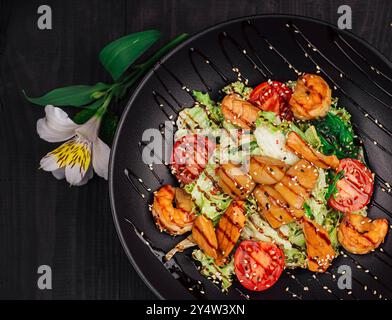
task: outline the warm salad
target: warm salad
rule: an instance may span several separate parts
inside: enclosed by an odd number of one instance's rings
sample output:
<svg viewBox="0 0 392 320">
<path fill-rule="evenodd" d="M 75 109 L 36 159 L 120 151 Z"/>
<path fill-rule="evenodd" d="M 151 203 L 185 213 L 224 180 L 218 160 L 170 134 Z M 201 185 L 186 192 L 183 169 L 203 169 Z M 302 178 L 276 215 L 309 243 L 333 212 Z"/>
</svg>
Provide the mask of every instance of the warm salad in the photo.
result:
<svg viewBox="0 0 392 320">
<path fill-rule="evenodd" d="M 387 219 L 367 219 L 367 208 L 373 192 L 374 176 L 364 161 L 363 150 L 356 140 L 350 120 L 350 115 L 331 95 L 331 90 L 327 82 L 318 75 L 304 74 L 296 80 L 285 83 L 268 80 L 253 89 L 238 81 L 222 89 L 223 100 L 214 102 L 207 93 L 194 91 L 195 105 L 180 112 L 176 124 L 171 168 L 180 186 L 165 185 L 155 192 L 152 213 L 159 228 L 171 235 L 190 234 L 167 254 L 167 258 L 190 247 L 194 247 L 192 257 L 200 263 L 202 274 L 221 284 L 223 290 L 227 290 L 235 278 L 247 289 L 257 291 L 267 290 L 277 281 L 285 268 L 307 268 L 313 272 L 325 272 L 338 254 L 340 246 L 353 254 L 367 254 L 381 245 L 388 231 Z"/>
</svg>

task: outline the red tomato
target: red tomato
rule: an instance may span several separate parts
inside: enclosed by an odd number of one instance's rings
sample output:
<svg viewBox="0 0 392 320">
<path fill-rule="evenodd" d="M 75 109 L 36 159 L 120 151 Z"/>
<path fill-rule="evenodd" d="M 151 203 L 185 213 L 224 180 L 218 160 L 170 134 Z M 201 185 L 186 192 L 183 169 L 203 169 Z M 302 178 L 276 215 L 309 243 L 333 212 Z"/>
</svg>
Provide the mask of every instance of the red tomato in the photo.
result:
<svg viewBox="0 0 392 320">
<path fill-rule="evenodd" d="M 358 160 L 349 158 L 341 159 L 337 171 L 338 172 L 344 169 L 344 176 L 336 183 L 337 193 L 329 198 L 328 204 L 332 207 L 342 212 L 351 212 L 359 210 L 365 207 L 370 201 L 373 192 L 374 180 L 371 172 L 363 163 Z"/>
<path fill-rule="evenodd" d="M 172 171 L 180 183 L 189 183 L 193 181 L 198 177 L 205 167 L 215 148 L 215 143 L 208 138 L 202 135 L 192 134 L 194 135 L 185 136 L 175 142 L 172 155 Z"/>
<path fill-rule="evenodd" d="M 253 291 L 262 291 L 268 289 L 276 283 L 284 268 L 284 255 L 282 250 L 273 243 L 262 242 L 258 242 L 250 240 L 246 240 L 241 242 L 235 253 L 234 259 L 235 273 L 241 284 L 246 288 Z"/>
<path fill-rule="evenodd" d="M 276 81 L 270 81 L 262 83 L 255 88 L 250 95 L 249 101 L 258 106 L 261 110 L 273 112 L 285 119 L 292 119 L 292 113 L 290 109 L 288 103 L 291 97 L 292 93 L 291 89 L 284 84 L 280 82 Z"/>
</svg>

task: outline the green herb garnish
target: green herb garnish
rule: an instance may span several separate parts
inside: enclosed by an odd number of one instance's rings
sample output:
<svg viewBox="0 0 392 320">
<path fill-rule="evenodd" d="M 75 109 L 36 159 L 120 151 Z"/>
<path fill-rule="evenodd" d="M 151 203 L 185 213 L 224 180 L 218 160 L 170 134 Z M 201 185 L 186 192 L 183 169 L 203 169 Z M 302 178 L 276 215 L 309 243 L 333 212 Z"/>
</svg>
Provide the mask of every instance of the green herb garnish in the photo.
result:
<svg viewBox="0 0 392 320">
<path fill-rule="evenodd" d="M 307 203 L 304 203 L 305 214 L 308 218 L 313 219 L 314 219 L 314 217 L 310 207 Z"/>
<path fill-rule="evenodd" d="M 338 191 L 336 186 L 338 181 L 344 176 L 344 170 L 341 170 L 335 175 L 331 178 L 331 182 L 326 193 L 325 198 L 328 201 L 332 195 L 333 197 L 337 191 Z"/>
</svg>

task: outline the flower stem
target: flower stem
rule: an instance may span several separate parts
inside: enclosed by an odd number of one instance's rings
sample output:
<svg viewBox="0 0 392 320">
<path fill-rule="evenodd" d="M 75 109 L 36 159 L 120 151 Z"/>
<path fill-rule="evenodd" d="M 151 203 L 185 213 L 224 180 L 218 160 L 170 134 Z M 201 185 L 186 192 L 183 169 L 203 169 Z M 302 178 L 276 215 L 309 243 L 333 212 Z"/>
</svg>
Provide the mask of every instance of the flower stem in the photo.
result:
<svg viewBox="0 0 392 320">
<path fill-rule="evenodd" d="M 109 91 L 105 99 L 103 104 L 98 108 L 96 113 L 95 114 L 96 117 L 101 118 L 102 118 L 104 114 L 105 114 L 113 96 L 113 93 L 110 91 Z"/>
</svg>

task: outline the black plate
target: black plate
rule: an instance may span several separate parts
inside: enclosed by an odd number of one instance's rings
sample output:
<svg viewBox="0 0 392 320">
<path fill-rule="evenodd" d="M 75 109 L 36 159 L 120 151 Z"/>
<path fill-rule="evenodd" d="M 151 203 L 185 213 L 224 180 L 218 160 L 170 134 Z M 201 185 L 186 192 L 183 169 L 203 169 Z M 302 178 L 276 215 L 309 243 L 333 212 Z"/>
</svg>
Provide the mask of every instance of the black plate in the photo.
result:
<svg viewBox="0 0 392 320">
<path fill-rule="evenodd" d="M 144 130 L 148 128 L 158 128 L 168 115 L 176 115 L 171 109 L 193 105 L 193 100 L 187 89 L 211 91 L 212 97 L 218 98 L 218 90 L 239 76 L 233 69 L 238 68 L 241 74 L 253 86 L 270 78 L 282 81 L 297 78 L 296 71 L 315 73 L 319 67 L 322 75 L 334 90 L 333 95 L 340 98 L 340 105 L 345 106 L 351 113 L 359 135 L 364 142 L 370 166 L 377 175 L 374 197 L 368 216 L 390 218 L 392 197 L 381 189 L 388 189 L 387 181 L 392 181 L 391 159 L 392 99 L 392 75 L 390 62 L 365 42 L 349 33 L 340 31 L 335 27 L 320 21 L 294 16 L 269 15 L 243 18 L 217 25 L 194 36 L 166 56 L 143 80 L 130 100 L 120 122 L 113 146 L 110 167 L 110 194 L 114 219 L 121 242 L 130 260 L 140 275 L 158 297 L 169 299 L 190 299 L 194 298 L 221 299 L 243 298 L 247 295 L 256 299 L 383 299 L 392 297 L 392 242 L 388 236 L 382 250 L 364 256 L 342 255 L 335 260 L 329 273 L 317 275 L 305 270 L 285 272 L 275 286 L 266 292 L 256 293 L 248 292 L 236 283 L 228 294 L 224 294 L 208 280 L 201 276 L 189 258 L 189 253 L 177 256 L 177 264 L 194 280 L 201 281 L 206 295 L 195 296 L 188 290 L 189 284 L 184 284 L 185 279 L 169 272 L 125 219 L 132 221 L 151 241 L 153 245 L 167 251 L 180 240 L 158 231 L 148 209 L 153 194 L 146 192 L 136 180 L 135 182 L 147 196 L 147 201 L 143 200 L 131 185 L 124 174 L 124 169 L 129 168 L 143 179 L 144 183 L 155 191 L 159 186 L 157 179 L 142 161 L 138 146 Z M 340 290 L 337 285 L 338 269 L 342 265 L 351 266 L 353 275 L 352 290 Z M 166 183 L 176 183 L 165 165 L 157 165 L 154 172 Z"/>
</svg>

